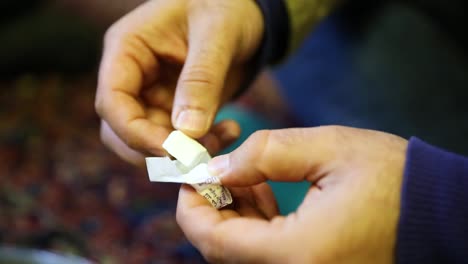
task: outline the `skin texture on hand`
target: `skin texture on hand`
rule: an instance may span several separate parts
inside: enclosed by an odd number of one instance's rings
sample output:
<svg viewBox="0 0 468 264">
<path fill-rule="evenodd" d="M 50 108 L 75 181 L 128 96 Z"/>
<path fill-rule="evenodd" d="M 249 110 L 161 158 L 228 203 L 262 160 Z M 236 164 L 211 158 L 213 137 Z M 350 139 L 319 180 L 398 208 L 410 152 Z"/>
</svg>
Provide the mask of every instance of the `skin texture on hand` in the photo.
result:
<svg viewBox="0 0 468 264">
<path fill-rule="evenodd" d="M 407 141 L 399 137 L 381 132 L 343 127 L 332 126 L 326 127 L 261 131 L 254 134 L 242 145 L 232 153 L 214 158 L 209 165 L 213 174 L 219 176 L 223 184 L 231 190 L 235 204 L 231 209 L 216 210 L 189 186 L 182 186 L 179 194 L 177 221 L 188 238 L 210 262 L 231 263 L 393 263 L 403 170 L 407 145 Z M 311 187 L 296 212 L 285 216 L 279 215 L 274 196 L 265 180 L 296 182 L 305 180 L 311 182 Z"/>
<path fill-rule="evenodd" d="M 200 140 L 215 152 L 239 136 L 239 126 L 231 120 L 212 126 L 213 120 L 220 105 L 232 96 L 242 83 L 247 64 L 259 45 L 263 32 L 263 21 L 261 13 L 253 0 L 222 1 L 218 0 L 153 0 L 143 4 L 114 24 L 105 35 L 104 51 L 99 71 L 98 87 L 96 97 L 96 109 L 102 120 L 101 135 L 103 142 L 123 158 L 133 163 L 141 164 L 145 155 L 161 155 L 165 154 L 161 145 L 171 130 L 178 129 L 195 138 L 205 137 Z"/>
</svg>

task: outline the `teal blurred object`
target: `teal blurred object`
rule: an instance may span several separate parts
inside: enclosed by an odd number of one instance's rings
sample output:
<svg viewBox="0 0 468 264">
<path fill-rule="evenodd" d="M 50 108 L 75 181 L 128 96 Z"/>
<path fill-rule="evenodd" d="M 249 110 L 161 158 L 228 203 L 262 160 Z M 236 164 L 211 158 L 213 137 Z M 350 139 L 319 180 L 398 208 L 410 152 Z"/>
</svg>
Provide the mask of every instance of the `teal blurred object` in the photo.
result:
<svg viewBox="0 0 468 264">
<path fill-rule="evenodd" d="M 233 105 L 226 105 L 219 113 L 216 119 L 216 122 L 226 119 L 231 119 L 235 120 L 240 124 L 242 131 L 240 138 L 231 146 L 223 152 L 226 153 L 231 151 L 236 148 L 247 139 L 249 135 L 258 130 L 265 129 L 277 129 L 281 127 L 258 114 L 247 110 L 239 106 Z M 269 182 L 277 199 L 281 214 L 285 215 L 296 210 L 299 204 L 300 204 L 310 185 L 309 182 L 292 183 L 274 182 Z"/>
</svg>

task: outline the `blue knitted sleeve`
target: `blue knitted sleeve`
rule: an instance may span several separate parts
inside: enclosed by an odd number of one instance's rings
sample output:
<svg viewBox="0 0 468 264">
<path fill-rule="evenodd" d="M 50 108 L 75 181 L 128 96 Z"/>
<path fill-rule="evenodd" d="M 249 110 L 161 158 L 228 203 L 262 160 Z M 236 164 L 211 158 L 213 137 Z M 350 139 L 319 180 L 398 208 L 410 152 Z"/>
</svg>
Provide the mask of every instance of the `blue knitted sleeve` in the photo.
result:
<svg viewBox="0 0 468 264">
<path fill-rule="evenodd" d="M 457 155 L 434 147 L 416 138 L 412 138 L 409 144 L 401 197 L 401 213 L 399 223 L 396 250 L 397 263 L 468 263 L 468 158 Z"/>
</svg>

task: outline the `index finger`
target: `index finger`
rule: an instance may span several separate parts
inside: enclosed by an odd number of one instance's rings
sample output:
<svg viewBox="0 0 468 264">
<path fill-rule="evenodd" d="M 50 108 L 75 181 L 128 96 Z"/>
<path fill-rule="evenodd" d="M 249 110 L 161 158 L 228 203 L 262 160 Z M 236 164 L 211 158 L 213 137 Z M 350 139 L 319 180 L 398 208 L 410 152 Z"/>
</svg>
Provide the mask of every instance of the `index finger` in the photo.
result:
<svg viewBox="0 0 468 264">
<path fill-rule="evenodd" d="M 186 236 L 193 245 L 198 248 L 207 260 L 211 262 L 222 263 L 231 262 L 254 263 L 261 263 L 266 262 L 269 258 L 273 258 L 275 254 L 270 249 L 279 248 L 282 240 L 279 237 L 279 230 L 273 230 L 273 226 L 268 221 L 255 218 L 240 217 L 235 211 L 226 209 L 218 210 L 211 206 L 205 198 L 196 193 L 194 189 L 184 184 L 180 189 L 177 210 L 177 221 Z"/>
<path fill-rule="evenodd" d="M 127 145 L 133 149 L 147 151 L 153 154 L 161 155 L 164 152 L 160 146 L 169 133 L 168 129 L 164 127 L 156 125 L 146 118 L 144 106 L 140 103 L 139 98 L 141 90 L 145 83 L 156 78 L 158 64 L 156 59 L 149 48 L 138 38 L 133 38 L 127 34 L 121 33 L 113 28 L 106 36 L 103 58 L 99 70 L 98 87 L 96 97 L 96 109 L 98 113 Z"/>
</svg>

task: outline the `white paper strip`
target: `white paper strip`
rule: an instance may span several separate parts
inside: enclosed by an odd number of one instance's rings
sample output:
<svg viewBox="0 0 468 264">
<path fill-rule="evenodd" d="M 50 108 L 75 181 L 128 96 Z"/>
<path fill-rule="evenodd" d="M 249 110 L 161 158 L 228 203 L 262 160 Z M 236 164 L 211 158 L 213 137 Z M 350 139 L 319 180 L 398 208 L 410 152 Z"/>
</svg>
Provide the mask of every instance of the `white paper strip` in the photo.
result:
<svg viewBox="0 0 468 264">
<path fill-rule="evenodd" d="M 187 173 L 185 173 L 179 169 L 177 165 L 178 161 L 171 160 L 169 157 L 146 157 L 146 163 L 150 181 L 155 182 L 171 182 L 175 183 L 198 184 L 216 184 L 220 185 L 220 182 L 218 178 L 211 176 L 208 172 L 206 163 L 202 163 L 197 166 L 191 170 Z"/>
</svg>

